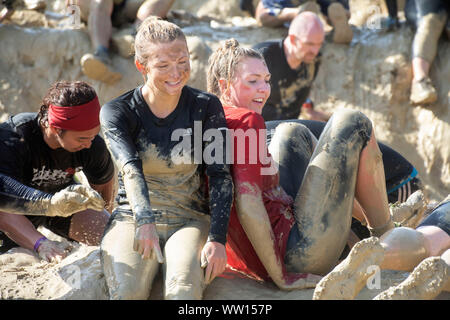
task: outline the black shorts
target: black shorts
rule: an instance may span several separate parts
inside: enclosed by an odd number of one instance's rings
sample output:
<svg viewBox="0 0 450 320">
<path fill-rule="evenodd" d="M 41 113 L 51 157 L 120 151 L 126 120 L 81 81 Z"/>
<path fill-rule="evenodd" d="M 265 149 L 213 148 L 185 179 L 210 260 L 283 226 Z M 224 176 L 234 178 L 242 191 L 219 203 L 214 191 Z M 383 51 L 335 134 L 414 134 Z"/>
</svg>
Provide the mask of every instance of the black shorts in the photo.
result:
<svg viewBox="0 0 450 320">
<path fill-rule="evenodd" d="M 441 204 L 433 210 L 431 214 L 426 217 L 419 225 L 418 227 L 427 226 L 434 226 L 438 227 L 444 231 L 450 236 L 450 200 Z"/>
<path fill-rule="evenodd" d="M 60 236 L 65 238 L 69 238 L 69 233 L 71 221 L 72 217 L 58 217 L 36 216 L 26 216 L 32 223 L 36 229 L 40 226 L 42 226 L 56 234 Z M 10 249 L 19 246 L 7 236 L 4 233 L 0 231 L 0 254 L 4 253 Z"/>
</svg>

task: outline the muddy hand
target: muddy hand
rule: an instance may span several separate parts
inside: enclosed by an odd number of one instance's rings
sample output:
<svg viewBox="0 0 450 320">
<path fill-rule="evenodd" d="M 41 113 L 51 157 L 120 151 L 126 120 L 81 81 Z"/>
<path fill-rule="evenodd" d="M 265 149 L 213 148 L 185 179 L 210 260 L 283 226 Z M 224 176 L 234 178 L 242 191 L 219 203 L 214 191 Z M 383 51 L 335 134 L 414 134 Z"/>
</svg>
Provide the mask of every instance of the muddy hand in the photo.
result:
<svg viewBox="0 0 450 320">
<path fill-rule="evenodd" d="M 38 254 L 40 258 L 50 262 L 55 259 L 60 259 L 66 257 L 72 248 L 71 244 L 67 242 L 59 242 L 46 239 L 40 245 L 37 250 Z"/>
<path fill-rule="evenodd" d="M 141 254 L 142 259 L 157 259 L 159 263 L 164 263 L 164 258 L 161 251 L 159 244 L 159 237 L 156 230 L 156 226 L 152 223 L 139 226 L 136 230 L 134 242 L 134 250 Z"/>
<path fill-rule="evenodd" d="M 205 274 L 205 283 L 208 284 L 217 276 L 221 274 L 225 271 L 227 259 L 225 247 L 224 245 L 218 242 L 211 241 L 206 243 L 202 251 L 201 256 L 201 267 L 204 268 L 206 267 Z"/>
<path fill-rule="evenodd" d="M 99 211 L 103 210 L 104 206 L 104 201 L 98 192 L 87 186 L 81 185 L 71 185 L 54 194 L 50 199 L 49 208 L 47 214 L 49 216 L 59 216 L 66 217 L 78 212 L 88 209 Z"/>
</svg>

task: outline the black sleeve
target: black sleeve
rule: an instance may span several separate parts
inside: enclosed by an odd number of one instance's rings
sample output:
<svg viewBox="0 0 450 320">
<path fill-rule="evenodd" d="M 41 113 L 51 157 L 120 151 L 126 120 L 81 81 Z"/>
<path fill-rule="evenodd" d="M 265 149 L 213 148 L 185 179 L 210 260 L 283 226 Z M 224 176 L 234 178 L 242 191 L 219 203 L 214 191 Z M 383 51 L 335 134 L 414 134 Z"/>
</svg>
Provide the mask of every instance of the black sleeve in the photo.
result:
<svg viewBox="0 0 450 320">
<path fill-rule="evenodd" d="M 397 0 L 385 0 L 386 5 L 388 10 L 389 16 L 394 19 L 398 18 L 397 17 Z"/>
<path fill-rule="evenodd" d="M 204 159 L 205 172 L 208 178 L 209 194 L 209 206 L 211 218 L 211 222 L 208 241 L 215 241 L 224 244 L 226 243 L 226 236 L 228 229 L 229 217 L 233 200 L 233 185 L 230 170 L 230 166 L 227 161 L 227 155 L 230 155 L 231 146 L 228 142 L 232 141 L 227 135 L 229 134 L 223 108 L 220 102 L 216 97 L 212 97 L 208 106 L 207 111 L 206 119 L 203 126 L 205 141 L 208 135 L 204 133 L 209 130 L 211 134 L 221 138 L 216 141 L 212 139 L 203 143 L 203 154 L 212 156 L 216 160 L 209 164 L 207 162 L 204 155 Z M 219 148 L 222 154 L 216 153 Z"/>
<path fill-rule="evenodd" d="M 94 138 L 94 139 L 90 148 L 85 150 L 83 154 L 86 158 L 83 162 L 83 172 L 86 176 L 89 182 L 93 184 L 101 185 L 106 183 L 112 179 L 114 174 L 114 165 L 109 152 L 103 139 L 99 136 Z"/>
<path fill-rule="evenodd" d="M 137 226 L 149 223 L 154 223 L 155 219 L 152 213 L 149 194 L 142 167 L 142 162 L 138 154 L 133 136 L 136 126 L 138 120 L 131 112 L 127 112 L 127 107 L 114 104 L 107 104 L 101 108 L 100 117 L 103 135 L 107 146 L 118 169 L 121 175 L 126 193 L 131 209 L 134 214 Z"/>
<path fill-rule="evenodd" d="M 45 215 L 48 208 L 48 204 L 44 204 L 42 200 L 50 199 L 53 195 L 27 186 L 6 175 L 0 173 L 0 210 L 4 212 L 27 215 Z"/>
<path fill-rule="evenodd" d="M 23 181 L 25 174 L 23 169 L 27 166 L 26 162 L 31 158 L 28 148 L 26 144 L 21 137 L 14 133 L 8 130 L 0 129 L 0 152 L 1 156 L 0 161 L 0 172 L 15 179 L 19 181 Z"/>
</svg>

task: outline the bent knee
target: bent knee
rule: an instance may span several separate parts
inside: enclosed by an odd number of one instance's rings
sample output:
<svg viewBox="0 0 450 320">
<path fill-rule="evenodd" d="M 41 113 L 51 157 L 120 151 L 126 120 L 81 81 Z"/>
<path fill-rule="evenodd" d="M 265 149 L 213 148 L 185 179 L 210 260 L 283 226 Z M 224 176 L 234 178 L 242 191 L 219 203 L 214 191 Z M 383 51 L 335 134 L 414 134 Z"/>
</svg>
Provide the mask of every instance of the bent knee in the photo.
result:
<svg viewBox="0 0 450 320">
<path fill-rule="evenodd" d="M 337 136 L 347 140 L 352 136 L 357 135 L 364 139 L 365 143 L 369 142 L 372 132 L 372 123 L 368 117 L 360 111 L 348 109 L 343 109 L 334 113 L 329 124 L 333 125 L 333 130 L 337 131 L 336 134 Z"/>
<path fill-rule="evenodd" d="M 177 273 L 179 274 L 171 275 L 170 279 L 166 279 L 164 296 L 166 300 L 202 300 L 203 291 L 204 287 L 202 279 L 194 280 L 189 274 L 185 273 Z"/>
</svg>

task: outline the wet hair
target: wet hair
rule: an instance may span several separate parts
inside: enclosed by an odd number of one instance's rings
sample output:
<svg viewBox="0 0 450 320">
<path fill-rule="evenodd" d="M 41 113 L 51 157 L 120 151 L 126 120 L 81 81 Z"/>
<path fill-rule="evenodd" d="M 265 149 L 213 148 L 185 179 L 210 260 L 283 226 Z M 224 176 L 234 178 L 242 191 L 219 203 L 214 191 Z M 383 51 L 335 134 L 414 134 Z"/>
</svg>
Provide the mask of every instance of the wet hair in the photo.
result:
<svg viewBox="0 0 450 320">
<path fill-rule="evenodd" d="M 229 85 L 234 77 L 239 62 L 244 58 L 254 58 L 261 59 L 265 64 L 265 60 L 261 53 L 251 48 L 241 47 L 239 43 L 236 39 L 232 38 L 225 41 L 222 46 L 217 49 L 210 57 L 208 62 L 209 64 L 207 75 L 207 91 L 214 94 L 220 98 L 223 93 L 220 91 L 219 80 L 222 79 L 226 79 L 228 84 Z"/>
<path fill-rule="evenodd" d="M 48 127 L 48 109 L 50 104 L 59 106 L 70 107 L 84 104 L 94 99 L 97 95 L 94 88 L 93 88 L 88 84 L 82 81 L 58 81 L 51 86 L 44 97 L 38 115 L 38 120 L 41 126 Z"/>
<path fill-rule="evenodd" d="M 135 58 L 140 64 L 145 65 L 149 57 L 148 53 L 149 43 L 153 43 L 157 42 L 162 43 L 166 43 L 181 39 L 186 41 L 186 37 L 180 27 L 172 23 L 155 16 L 151 16 L 147 18 L 139 25 L 135 39 Z"/>
</svg>

